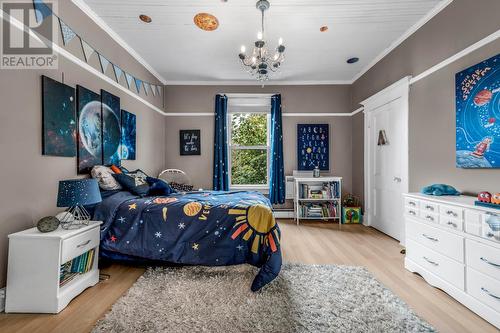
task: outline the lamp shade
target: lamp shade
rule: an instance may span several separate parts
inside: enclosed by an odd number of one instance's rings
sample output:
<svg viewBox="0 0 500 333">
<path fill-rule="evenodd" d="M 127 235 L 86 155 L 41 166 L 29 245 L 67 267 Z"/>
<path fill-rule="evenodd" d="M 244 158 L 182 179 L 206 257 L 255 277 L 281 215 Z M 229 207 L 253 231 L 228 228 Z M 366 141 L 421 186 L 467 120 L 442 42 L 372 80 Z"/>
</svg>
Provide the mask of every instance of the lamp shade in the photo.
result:
<svg viewBox="0 0 500 333">
<path fill-rule="evenodd" d="M 71 180 L 59 181 L 59 186 L 57 203 L 57 207 L 70 207 L 88 205 L 96 204 L 102 201 L 98 184 L 95 179 L 75 179 Z"/>
</svg>

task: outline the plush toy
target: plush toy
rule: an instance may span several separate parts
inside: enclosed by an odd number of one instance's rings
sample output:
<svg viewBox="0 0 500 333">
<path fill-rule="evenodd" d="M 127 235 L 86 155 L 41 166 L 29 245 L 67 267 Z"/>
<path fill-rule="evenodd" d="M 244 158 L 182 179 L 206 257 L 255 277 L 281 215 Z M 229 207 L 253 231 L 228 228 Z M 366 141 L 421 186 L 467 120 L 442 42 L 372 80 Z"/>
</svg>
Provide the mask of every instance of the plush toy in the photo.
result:
<svg viewBox="0 0 500 333">
<path fill-rule="evenodd" d="M 491 201 L 491 203 L 496 204 L 500 204 L 500 193 L 496 193 L 492 196 Z"/>
<path fill-rule="evenodd" d="M 491 201 L 491 197 L 492 197 L 491 193 L 485 191 L 478 193 L 478 201 L 488 203 L 492 202 Z"/>
<path fill-rule="evenodd" d="M 422 187 L 421 193 L 429 195 L 439 196 L 448 195 L 452 195 L 457 196 L 462 194 L 458 191 L 452 186 L 444 184 L 432 184 L 434 185 L 427 186 L 423 188 Z"/>
</svg>

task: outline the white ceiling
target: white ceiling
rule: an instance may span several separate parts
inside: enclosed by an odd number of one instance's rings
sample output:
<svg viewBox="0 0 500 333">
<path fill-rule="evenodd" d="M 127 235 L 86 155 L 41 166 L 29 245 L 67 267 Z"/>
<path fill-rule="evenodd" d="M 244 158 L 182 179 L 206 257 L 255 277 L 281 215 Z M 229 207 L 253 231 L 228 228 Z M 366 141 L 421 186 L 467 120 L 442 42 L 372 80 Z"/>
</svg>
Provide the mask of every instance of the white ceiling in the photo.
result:
<svg viewBox="0 0 500 333">
<path fill-rule="evenodd" d="M 253 0 L 167 0 L 73 0 L 103 26 L 108 26 L 117 39 L 130 48 L 142 62 L 148 64 L 159 77 L 168 84 L 239 83 L 255 83 L 248 74 L 242 70 L 237 56 L 241 45 L 252 46 L 260 27 L 260 15 Z M 283 83 L 350 83 L 403 38 L 451 1 L 447 0 L 270 0 L 271 8 L 266 13 L 266 30 L 271 46 L 275 47 L 280 36 L 286 46 L 286 60 L 281 69 L 281 74 L 273 76 L 273 81 Z M 212 32 L 202 31 L 193 24 L 193 16 L 200 12 L 211 13 L 219 19 L 220 27 Z M 138 14 L 146 14 L 152 17 L 153 22 L 149 25 L 138 21 Z M 353 65 L 346 64 L 346 58 L 359 57 L 360 61 Z M 330 29 L 322 34 L 318 28 L 326 24 Z"/>
</svg>

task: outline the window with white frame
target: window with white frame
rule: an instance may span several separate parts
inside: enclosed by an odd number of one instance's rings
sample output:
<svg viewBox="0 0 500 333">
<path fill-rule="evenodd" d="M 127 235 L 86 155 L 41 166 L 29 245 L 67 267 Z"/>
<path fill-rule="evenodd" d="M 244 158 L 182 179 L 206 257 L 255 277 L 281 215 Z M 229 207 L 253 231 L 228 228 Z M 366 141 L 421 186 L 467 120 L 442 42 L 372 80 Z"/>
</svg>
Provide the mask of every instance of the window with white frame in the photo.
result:
<svg viewBox="0 0 500 333">
<path fill-rule="evenodd" d="M 244 95 L 244 96 L 231 98 L 229 95 L 228 104 L 228 141 L 229 143 L 228 152 L 230 188 L 246 188 L 265 189 L 269 187 L 270 124 L 270 96 L 266 95 Z"/>
</svg>

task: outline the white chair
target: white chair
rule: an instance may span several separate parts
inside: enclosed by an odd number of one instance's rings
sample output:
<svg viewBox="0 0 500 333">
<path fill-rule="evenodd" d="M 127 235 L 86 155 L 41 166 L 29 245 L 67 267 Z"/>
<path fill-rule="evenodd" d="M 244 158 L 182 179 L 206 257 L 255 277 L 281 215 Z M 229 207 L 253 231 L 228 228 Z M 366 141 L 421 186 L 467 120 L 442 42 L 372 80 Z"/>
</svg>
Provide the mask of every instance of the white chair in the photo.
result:
<svg viewBox="0 0 500 333">
<path fill-rule="evenodd" d="M 168 169 L 163 171 L 159 174 L 158 178 L 165 181 L 169 183 L 175 183 L 183 185 L 192 185 L 190 179 L 184 171 L 177 169 Z"/>
</svg>

